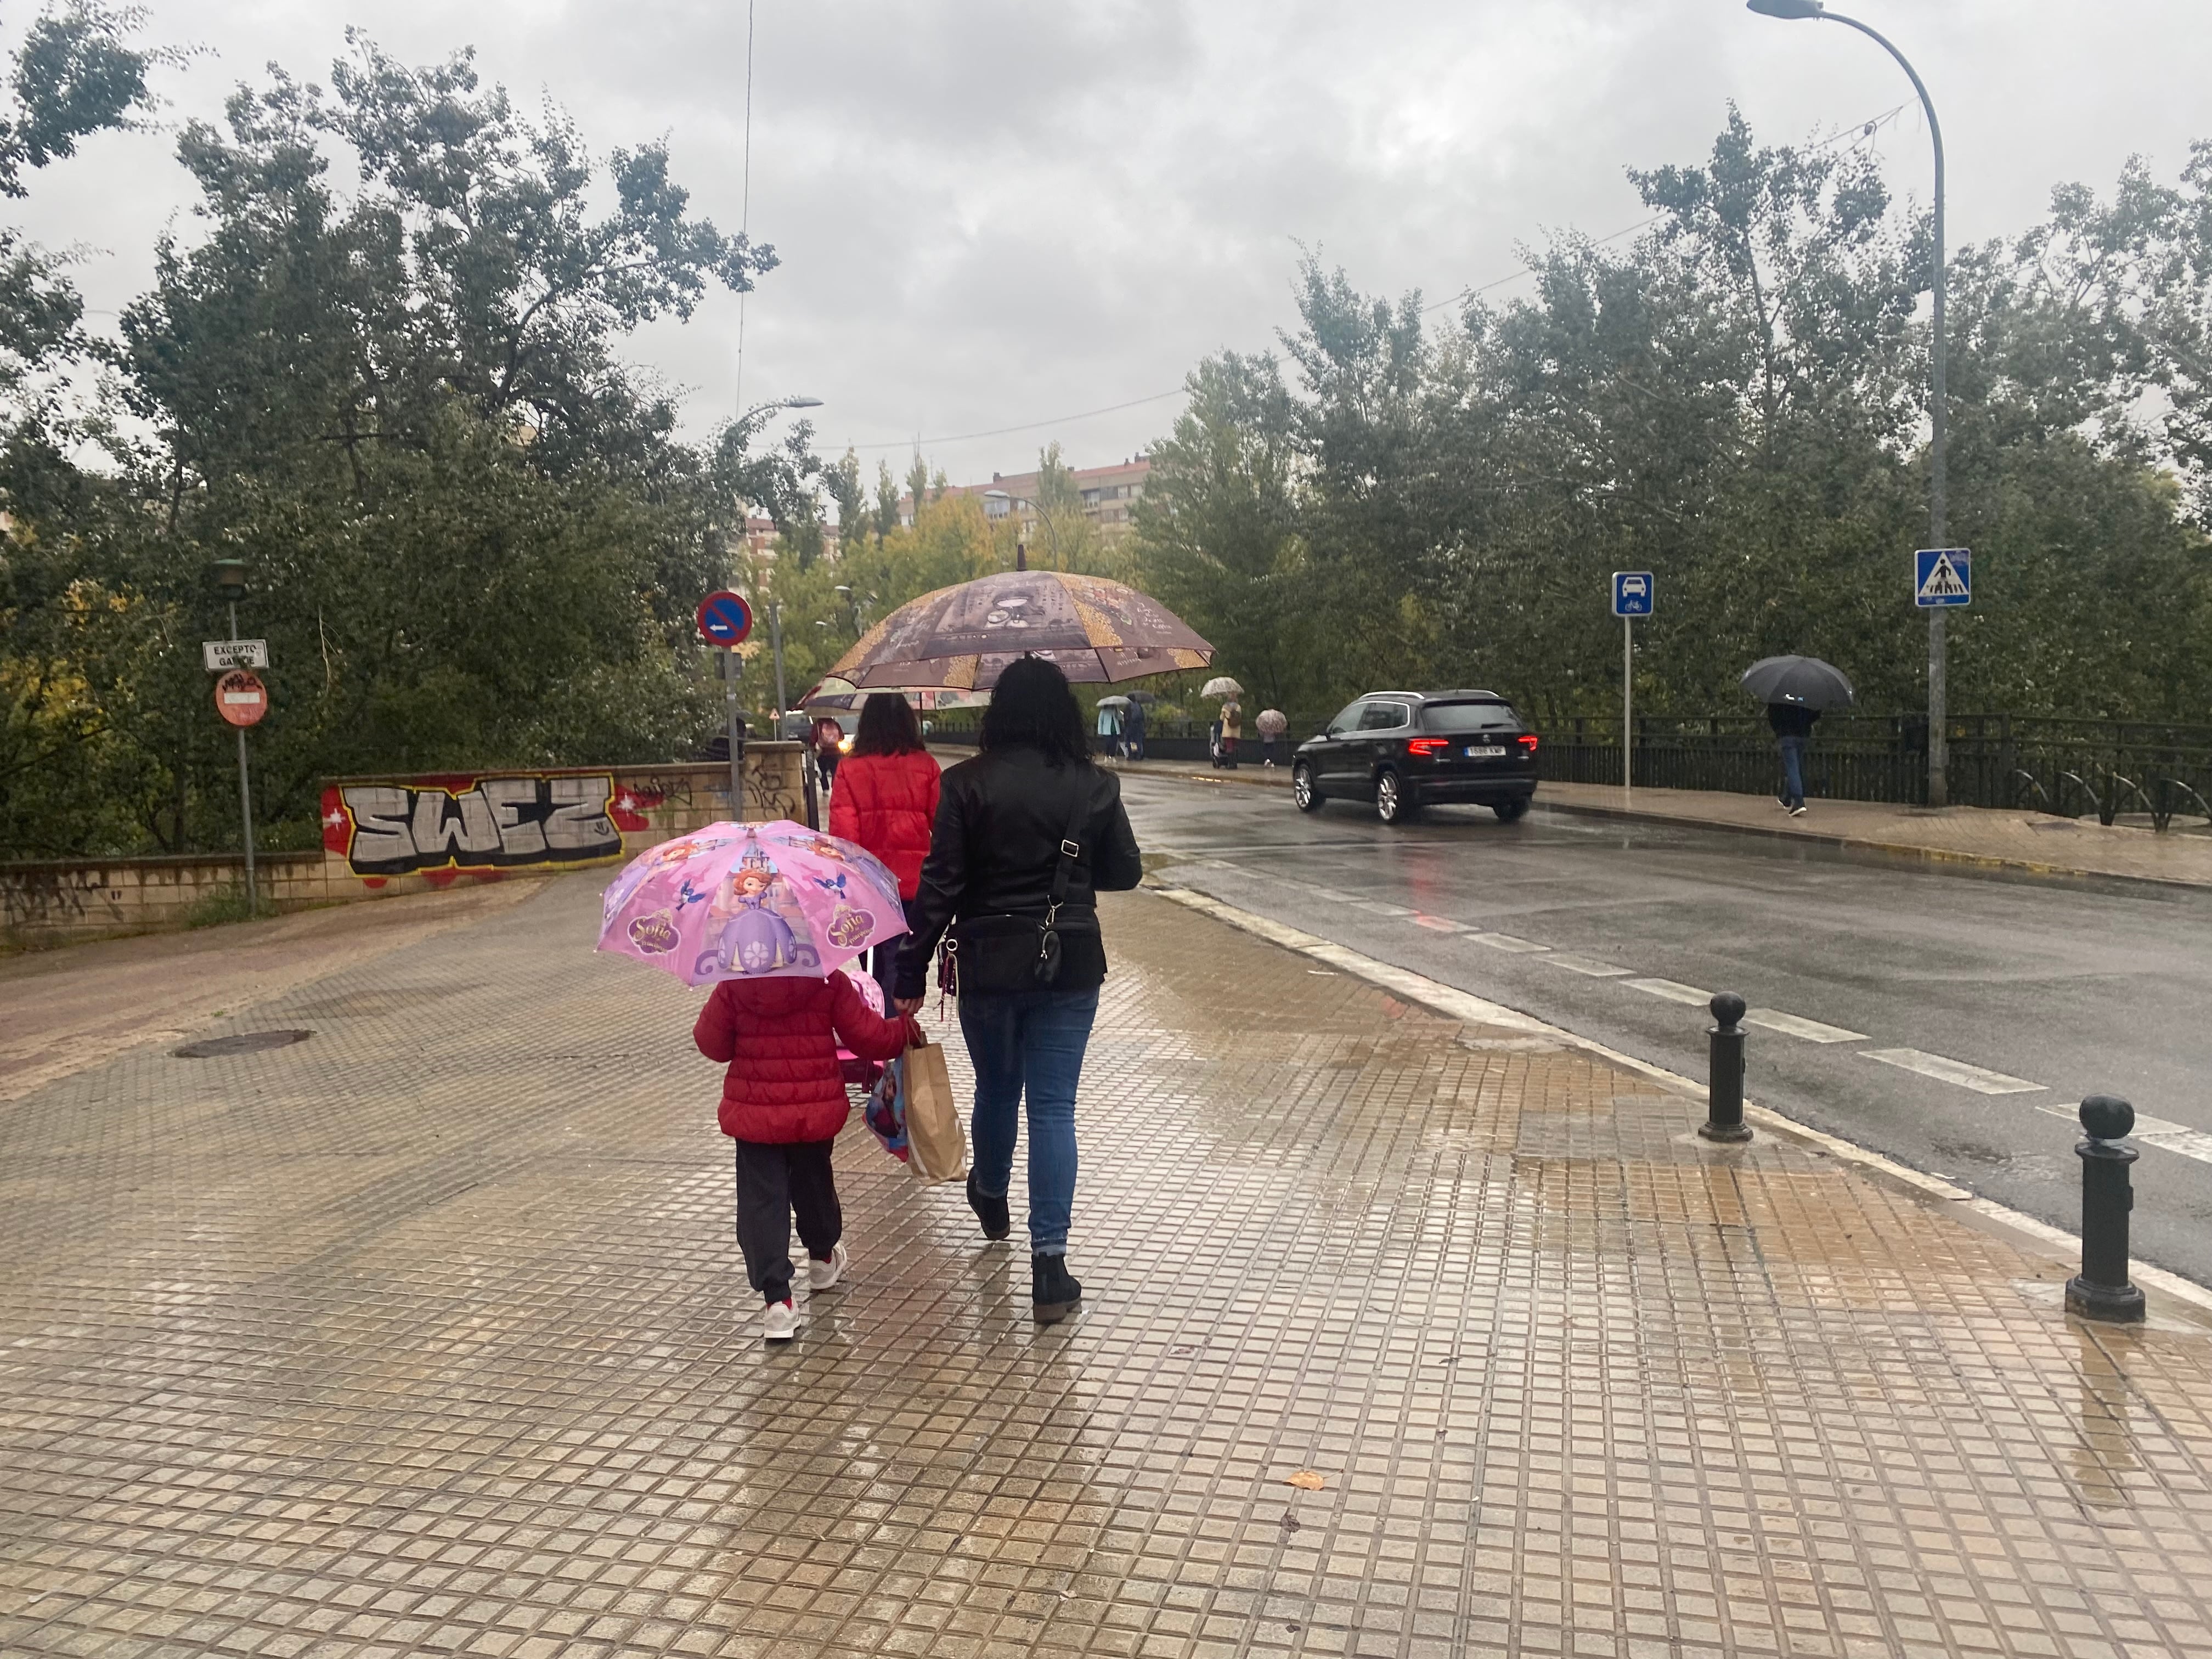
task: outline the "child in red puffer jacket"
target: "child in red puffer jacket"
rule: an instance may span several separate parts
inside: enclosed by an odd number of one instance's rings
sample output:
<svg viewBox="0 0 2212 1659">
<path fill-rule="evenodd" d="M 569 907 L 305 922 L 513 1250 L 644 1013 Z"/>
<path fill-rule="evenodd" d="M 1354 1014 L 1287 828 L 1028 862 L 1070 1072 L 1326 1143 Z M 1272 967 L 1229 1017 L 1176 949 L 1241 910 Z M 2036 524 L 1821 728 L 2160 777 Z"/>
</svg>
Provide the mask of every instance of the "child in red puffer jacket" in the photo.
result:
<svg viewBox="0 0 2212 1659">
<path fill-rule="evenodd" d="M 926 1039 L 912 1018 L 876 1015 L 853 980 L 839 971 L 823 979 L 783 976 L 718 982 L 695 1024 L 695 1042 L 702 1055 L 727 1066 L 719 1113 L 720 1127 L 734 1142 L 737 1235 L 750 1284 L 767 1301 L 763 1336 L 771 1344 L 791 1341 L 799 1323 L 792 1297 L 793 1267 L 787 1250 L 793 1218 L 809 1255 L 809 1285 L 817 1291 L 835 1286 L 845 1269 L 842 1215 L 831 1169 L 831 1147 L 850 1110 L 836 1052 L 839 1041 L 860 1059 L 887 1060 Z"/>
</svg>

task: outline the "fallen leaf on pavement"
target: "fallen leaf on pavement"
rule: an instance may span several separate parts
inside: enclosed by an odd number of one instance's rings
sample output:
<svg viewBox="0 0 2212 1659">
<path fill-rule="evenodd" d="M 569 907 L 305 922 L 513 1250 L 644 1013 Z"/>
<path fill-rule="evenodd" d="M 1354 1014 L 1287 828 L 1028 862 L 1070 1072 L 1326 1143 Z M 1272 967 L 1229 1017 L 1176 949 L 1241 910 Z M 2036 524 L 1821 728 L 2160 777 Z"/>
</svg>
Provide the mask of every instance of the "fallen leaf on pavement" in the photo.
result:
<svg viewBox="0 0 2212 1659">
<path fill-rule="evenodd" d="M 1286 1484 L 1303 1490 L 1317 1491 L 1324 1489 L 1326 1484 L 1325 1478 L 1319 1473 L 1310 1469 L 1297 1471 L 1286 1478 Z"/>
</svg>

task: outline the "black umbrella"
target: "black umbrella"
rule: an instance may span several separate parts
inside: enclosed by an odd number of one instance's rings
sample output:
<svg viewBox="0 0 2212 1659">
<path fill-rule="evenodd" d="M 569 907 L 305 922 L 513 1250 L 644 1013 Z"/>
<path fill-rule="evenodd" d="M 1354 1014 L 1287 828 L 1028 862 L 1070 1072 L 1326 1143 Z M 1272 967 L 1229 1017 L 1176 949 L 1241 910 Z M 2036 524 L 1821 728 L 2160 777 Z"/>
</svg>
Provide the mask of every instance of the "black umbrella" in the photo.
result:
<svg viewBox="0 0 2212 1659">
<path fill-rule="evenodd" d="M 1792 655 L 1770 658 L 1757 662 L 1744 672 L 1740 682 L 1745 690 L 1765 703 L 1791 702 L 1822 711 L 1848 705 L 1855 700 L 1854 688 L 1840 670 L 1819 659 Z"/>
</svg>

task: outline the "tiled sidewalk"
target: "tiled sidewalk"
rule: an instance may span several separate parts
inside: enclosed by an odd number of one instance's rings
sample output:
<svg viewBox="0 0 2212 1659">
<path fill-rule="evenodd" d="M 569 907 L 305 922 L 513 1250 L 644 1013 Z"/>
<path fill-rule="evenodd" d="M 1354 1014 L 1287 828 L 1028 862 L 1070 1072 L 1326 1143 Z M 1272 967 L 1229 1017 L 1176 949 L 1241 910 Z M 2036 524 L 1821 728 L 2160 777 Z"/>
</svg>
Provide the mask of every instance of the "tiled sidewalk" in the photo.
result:
<svg viewBox="0 0 2212 1659">
<path fill-rule="evenodd" d="M 2133 1332 L 2070 1325 L 2054 1305 L 2063 1268 L 1828 1158 L 1770 1140 L 1729 1152 L 1695 1141 L 1690 1103 L 1528 1035 L 1462 1028 L 1144 893 L 1111 902 L 1116 963 L 1085 1081 L 1075 1264 L 1094 1294 L 1079 1318 L 1041 1332 L 1027 1318 L 1025 1263 L 976 1237 L 957 1188 L 919 1189 L 857 1132 L 839 1152 L 856 1271 L 785 1352 L 760 1347 L 729 1234 L 726 1149 L 712 1130 L 713 1069 L 687 1052 L 694 993 L 586 950 L 596 896 L 580 877 L 514 908 L 282 996 L 240 1024 L 316 1030 L 295 1048 L 206 1062 L 139 1050 L 0 1108 L 0 1650 L 10 1655 L 1194 1655 L 2212 1654 L 2212 1334 L 2175 1318 Z"/>
<path fill-rule="evenodd" d="M 2191 830 L 2165 833 L 2031 812 L 1956 806 L 1939 811 L 1877 803 L 1815 799 L 1802 819 L 1783 815 L 1773 798 L 1723 792 L 1646 788 L 1542 781 L 1537 790 L 1537 804 L 1564 811 L 1693 828 L 1742 830 L 1924 860 L 2055 875 L 2118 878 L 2212 888 L 2212 836 Z M 1115 763 L 1122 770 L 1212 782 L 1289 787 L 1288 760 L 1270 769 L 1249 763 L 1231 771 L 1177 762 Z"/>
</svg>

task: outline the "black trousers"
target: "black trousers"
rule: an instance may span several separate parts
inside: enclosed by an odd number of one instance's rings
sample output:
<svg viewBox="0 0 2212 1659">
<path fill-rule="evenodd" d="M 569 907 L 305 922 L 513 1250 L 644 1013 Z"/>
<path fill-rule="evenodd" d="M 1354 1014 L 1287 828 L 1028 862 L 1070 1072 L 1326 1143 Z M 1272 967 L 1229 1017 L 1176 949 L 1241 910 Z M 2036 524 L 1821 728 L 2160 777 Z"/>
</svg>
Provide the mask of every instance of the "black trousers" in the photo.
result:
<svg viewBox="0 0 2212 1659">
<path fill-rule="evenodd" d="M 737 1239 L 745 1261 L 748 1279 L 767 1304 L 789 1300 L 794 1269 L 787 1249 L 794 1213 L 800 1238 L 811 1256 L 826 1261 L 842 1237 L 842 1213 L 831 1167 L 832 1140 L 778 1144 L 758 1143 L 733 1140 Z"/>
</svg>

